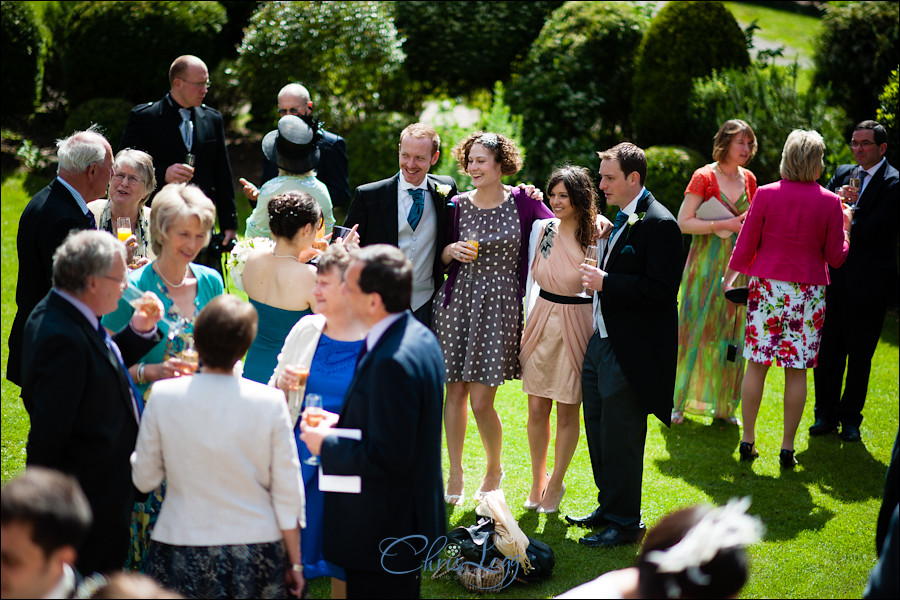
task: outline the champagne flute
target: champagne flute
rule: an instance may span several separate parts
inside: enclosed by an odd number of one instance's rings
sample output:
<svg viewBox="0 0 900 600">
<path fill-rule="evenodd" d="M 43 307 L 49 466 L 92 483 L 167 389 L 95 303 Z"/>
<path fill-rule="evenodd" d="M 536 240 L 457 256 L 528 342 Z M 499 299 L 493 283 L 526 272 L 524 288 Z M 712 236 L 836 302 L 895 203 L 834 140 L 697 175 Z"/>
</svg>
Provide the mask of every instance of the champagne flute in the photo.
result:
<svg viewBox="0 0 900 600">
<path fill-rule="evenodd" d="M 145 292 L 137 287 L 133 283 L 129 282 L 123 291 L 121 297 L 132 306 L 135 310 L 144 311 L 149 313 L 156 312 L 158 308 L 155 302 L 150 298 L 144 296 Z M 170 331 L 174 330 L 176 323 L 162 315 L 159 322 L 166 323 L 169 327 Z"/>
<path fill-rule="evenodd" d="M 466 264 L 466 279 L 472 279 L 473 263 L 477 259 L 479 247 L 479 238 L 478 231 L 473 229 L 469 229 L 464 231 L 463 240 L 470 245 L 474 246 L 476 255 L 470 262 Z"/>
<path fill-rule="evenodd" d="M 190 337 L 185 340 L 185 344 L 182 350 L 179 354 L 179 358 L 188 364 L 188 371 L 184 374 L 192 374 L 197 371 L 199 364 L 199 355 L 194 345 L 193 338 Z"/>
<path fill-rule="evenodd" d="M 293 425 L 301 413 L 302 401 L 304 396 L 305 388 L 309 374 L 309 368 L 298 365 L 294 365 L 292 369 L 297 375 L 297 387 L 288 391 L 288 405 Z"/>
<path fill-rule="evenodd" d="M 124 242 L 132 235 L 132 231 L 130 218 L 126 217 L 117 217 L 117 236 L 120 241 Z"/>
<path fill-rule="evenodd" d="M 592 267 L 598 267 L 598 247 L 595 245 L 591 245 L 586 248 L 585 252 L 585 256 L 583 260 L 583 264 L 588 265 Z M 583 289 L 579 296 L 584 297 L 590 297 L 587 291 Z"/>
<path fill-rule="evenodd" d="M 861 179 L 859 169 L 859 167 L 854 168 L 848 181 L 847 188 L 845 188 L 845 192 L 848 191 L 853 192 L 858 194 L 861 183 Z M 856 200 L 851 206 L 855 211 L 856 204 L 858 201 L 858 195 Z M 850 204 L 848 201 L 847 203 L 849 206 Z"/>
<path fill-rule="evenodd" d="M 324 417 L 322 405 L 322 397 L 317 394 L 307 394 L 305 398 L 305 410 L 304 417 L 308 426 L 312 427 L 316 427 Z M 318 456 L 312 455 L 303 461 L 305 464 L 313 466 L 319 465 L 320 461 Z"/>
</svg>

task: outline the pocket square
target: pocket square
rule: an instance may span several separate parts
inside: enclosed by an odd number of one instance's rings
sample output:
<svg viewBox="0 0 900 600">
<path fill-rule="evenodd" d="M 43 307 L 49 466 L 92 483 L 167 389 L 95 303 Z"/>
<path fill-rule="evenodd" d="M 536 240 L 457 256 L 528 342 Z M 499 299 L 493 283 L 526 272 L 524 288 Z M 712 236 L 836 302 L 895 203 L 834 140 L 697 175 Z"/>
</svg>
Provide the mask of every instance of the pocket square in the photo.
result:
<svg viewBox="0 0 900 600">
<path fill-rule="evenodd" d="M 635 254 L 635 252 L 634 248 L 630 245 L 626 245 L 623 249 L 621 253 L 621 254 L 625 255 L 626 254 Z"/>
</svg>

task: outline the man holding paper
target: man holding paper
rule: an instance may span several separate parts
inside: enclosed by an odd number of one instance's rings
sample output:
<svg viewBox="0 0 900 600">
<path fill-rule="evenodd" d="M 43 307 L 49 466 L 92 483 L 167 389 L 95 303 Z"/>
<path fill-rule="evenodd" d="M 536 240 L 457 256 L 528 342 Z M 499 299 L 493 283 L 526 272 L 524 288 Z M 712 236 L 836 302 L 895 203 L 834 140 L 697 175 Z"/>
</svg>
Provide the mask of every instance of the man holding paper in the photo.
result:
<svg viewBox="0 0 900 600">
<path fill-rule="evenodd" d="M 370 329 L 340 416 L 329 412 L 316 428 L 301 420 L 301 438 L 312 453 L 321 456 L 322 474 L 359 477 L 359 491 L 354 494 L 352 485 L 344 486 L 344 493 L 326 492 L 324 516 L 324 552 L 327 559 L 345 568 L 348 597 L 419 598 L 421 562 L 440 550 L 446 522 L 441 469 L 441 425 L 444 365 L 440 347 L 434 335 L 409 312 L 413 276 L 411 263 L 398 248 L 378 243 L 356 251 L 344 277 L 343 292 L 356 314 Z"/>
</svg>

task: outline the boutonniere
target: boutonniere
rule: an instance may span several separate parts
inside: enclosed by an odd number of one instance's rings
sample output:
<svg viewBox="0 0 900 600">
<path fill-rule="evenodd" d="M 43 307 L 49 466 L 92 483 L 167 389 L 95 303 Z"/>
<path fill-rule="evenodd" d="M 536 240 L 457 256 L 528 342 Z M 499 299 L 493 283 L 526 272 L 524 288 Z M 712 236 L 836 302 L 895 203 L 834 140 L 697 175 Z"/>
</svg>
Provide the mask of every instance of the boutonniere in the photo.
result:
<svg viewBox="0 0 900 600">
<path fill-rule="evenodd" d="M 448 184 L 436 184 L 435 189 L 438 195 L 445 199 L 451 191 L 451 186 Z"/>
<path fill-rule="evenodd" d="M 627 223 L 629 227 L 626 233 L 626 244 L 630 236 L 632 226 L 638 224 L 644 217 L 646 213 L 644 212 L 636 212 L 638 213 L 633 213 L 628 216 Z"/>
</svg>

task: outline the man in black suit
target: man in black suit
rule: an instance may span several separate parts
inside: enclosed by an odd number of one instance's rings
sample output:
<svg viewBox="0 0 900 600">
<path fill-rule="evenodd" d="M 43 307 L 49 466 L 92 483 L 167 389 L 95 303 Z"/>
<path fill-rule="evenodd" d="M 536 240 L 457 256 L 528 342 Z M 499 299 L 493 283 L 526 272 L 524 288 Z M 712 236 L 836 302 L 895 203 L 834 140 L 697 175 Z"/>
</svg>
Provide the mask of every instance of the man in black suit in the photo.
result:
<svg viewBox="0 0 900 600">
<path fill-rule="evenodd" d="M 100 325 L 99 318 L 116 309 L 126 282 L 125 247 L 117 239 L 102 231 L 80 231 L 67 238 L 53 256 L 53 287 L 33 310 L 26 324 L 23 351 L 22 396 L 31 424 L 26 450 L 26 464 L 47 466 L 75 475 L 89 501 L 95 521 L 78 557 L 77 568 L 83 573 L 120 570 L 128 552 L 130 518 L 134 497 L 129 459 L 136 442 L 141 404 L 126 370 L 161 339 L 156 325 L 164 308 L 152 291 L 144 294 L 144 308 L 136 310 L 130 324 L 111 339 Z"/>
<path fill-rule="evenodd" d="M 600 190 L 606 194 L 607 203 L 620 207 L 601 267 L 580 266 L 585 287 L 596 291 L 594 309 L 594 333 L 587 348 L 582 373 L 584 420 L 599 506 L 585 518 L 565 517 L 569 523 L 601 530 L 580 539 L 580 543 L 592 547 L 605 547 L 640 541 L 646 531 L 640 513 L 643 460 L 648 414 L 652 413 L 667 426 L 671 422 L 677 357 L 677 294 L 683 268 L 681 232 L 671 213 L 644 188 L 647 166 L 644 151 L 631 143 L 622 143 L 600 154 Z"/>
<path fill-rule="evenodd" d="M 348 175 L 348 161 L 345 138 L 320 128 L 321 137 L 317 144 L 319 151 L 319 160 L 313 166 L 316 171 L 316 178 L 328 188 L 333 207 L 345 207 L 350 199 L 350 193 Z M 310 114 L 313 106 L 308 90 L 300 83 L 291 83 L 282 88 L 277 97 L 278 110 L 280 117 L 290 115 L 301 116 Z M 275 161 L 263 157 L 262 185 L 278 175 L 278 166 Z M 247 180 L 242 178 L 243 192 L 254 209 L 258 198 L 259 189 Z"/>
<path fill-rule="evenodd" d="M 16 293 L 17 312 L 12 325 L 8 343 L 9 349 L 6 378 L 21 387 L 22 342 L 26 322 L 30 313 L 51 287 L 52 258 L 56 249 L 73 230 L 97 229 L 93 215 L 87 207 L 87 203 L 105 196 L 112 173 L 113 155 L 107 139 L 92 128 L 58 141 L 58 177 L 31 199 L 20 217 L 17 238 L 18 274 Z"/>
<path fill-rule="evenodd" d="M 809 430 L 811 435 L 834 433 L 841 424 L 840 439 L 849 442 L 860 441 L 861 412 L 865 402 L 872 359 L 880 336 L 888 304 L 896 302 L 898 291 L 898 276 L 896 260 L 900 206 L 898 171 L 883 158 L 887 148 L 887 135 L 884 127 L 869 119 L 858 124 L 852 134 L 851 145 L 857 165 L 841 165 L 826 187 L 843 196 L 845 202 L 855 206 L 850 237 L 850 251 L 844 264 L 838 268 L 830 267 L 830 283 L 826 289 L 826 310 L 817 366 L 814 370 L 815 398 L 815 421 Z M 858 191 L 848 185 L 851 176 L 862 180 Z"/>
<path fill-rule="evenodd" d="M 227 150 L 222 114 L 202 103 L 210 84 L 207 66 L 197 56 L 186 55 L 176 58 L 169 70 L 170 92 L 160 101 L 138 105 L 131 111 L 120 148 L 135 148 L 149 153 L 153 158 L 159 188 L 168 183 L 194 183 L 215 203 L 219 227 L 224 235 L 222 243 L 226 244 L 236 237 L 237 219 L 231 168 Z M 221 272 L 221 254 L 212 250 L 212 242 L 196 260 Z"/>
<path fill-rule="evenodd" d="M 313 454 L 321 455 L 322 468 L 325 474 L 361 476 L 361 494 L 325 493 L 325 557 L 346 569 L 348 598 L 419 598 L 421 562 L 440 551 L 446 523 L 441 467 L 441 422 L 444 376 L 442 351 L 433 333 L 416 320 L 408 310 L 412 283 L 412 266 L 399 249 L 386 245 L 374 245 L 356 251 L 345 275 L 344 292 L 355 313 L 370 329 L 340 417 L 329 414 L 323 424 L 313 429 L 301 423 L 302 437 Z M 330 435 L 330 426 L 361 430 L 361 440 Z"/>
<path fill-rule="evenodd" d="M 440 261 L 441 251 L 447 243 L 446 236 L 447 201 L 458 193 L 456 183 L 451 177 L 430 175 L 428 170 L 438 161 L 440 154 L 440 138 L 433 128 L 423 123 L 416 123 L 407 127 L 401 132 L 398 150 L 400 171 L 390 178 L 358 187 L 344 223 L 345 228 L 357 225 L 361 246 L 383 243 L 399 247 L 413 263 L 414 275 L 411 307 L 416 318 L 427 326 L 431 325 L 432 299 L 442 283 L 444 271 Z"/>
</svg>

